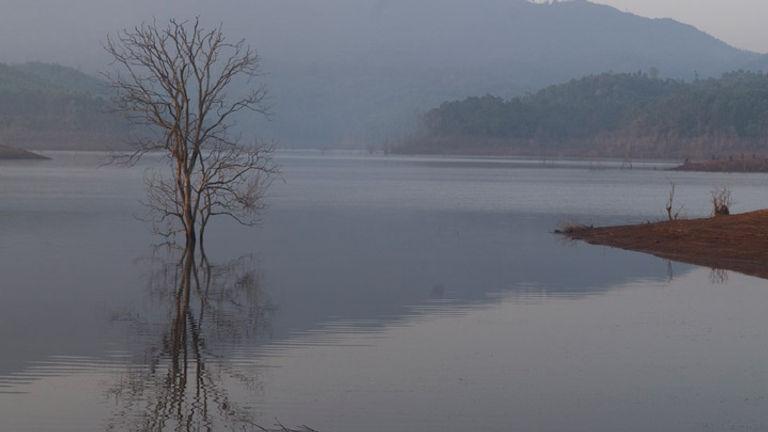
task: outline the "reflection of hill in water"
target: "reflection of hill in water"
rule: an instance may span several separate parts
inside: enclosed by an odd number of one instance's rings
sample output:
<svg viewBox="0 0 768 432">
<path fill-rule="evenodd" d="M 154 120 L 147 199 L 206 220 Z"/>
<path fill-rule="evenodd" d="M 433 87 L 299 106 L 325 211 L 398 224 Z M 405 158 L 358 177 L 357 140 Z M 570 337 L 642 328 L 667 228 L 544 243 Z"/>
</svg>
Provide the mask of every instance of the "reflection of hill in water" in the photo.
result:
<svg viewBox="0 0 768 432">
<path fill-rule="evenodd" d="M 577 297 L 602 293 L 632 279 L 662 277 L 667 269 L 659 260 L 639 255 L 564 244 L 541 228 L 549 220 L 498 214 L 424 213 L 395 214 L 323 210 L 312 215 L 304 212 L 281 211 L 271 218 L 269 235 L 262 238 L 264 262 L 260 264 L 248 257 L 212 266 L 186 259 L 150 260 L 154 268 L 148 277 L 149 307 L 126 314 L 127 321 L 137 333 L 135 358 L 107 391 L 115 406 L 108 424 L 116 429 L 165 430 L 197 430 L 200 426 L 258 428 L 250 403 L 267 396 L 260 393 L 260 357 L 269 356 L 270 348 L 261 353 L 259 344 L 286 343 L 307 332 L 329 336 L 339 330 L 385 326 L 417 314 L 450 311 L 464 306 L 489 303 L 499 295 L 539 297 L 554 296 Z M 293 216 L 312 219 L 313 228 L 297 232 Z"/>
<path fill-rule="evenodd" d="M 668 269 L 663 261 L 640 254 L 566 243 L 550 233 L 575 206 L 569 194 L 594 193 L 574 211 L 580 214 L 623 214 L 612 220 L 594 220 L 601 225 L 626 220 L 626 214 L 641 214 L 655 202 L 656 192 L 636 207 L 616 210 L 616 191 L 637 192 L 635 185 L 652 183 L 653 173 L 636 171 L 629 179 L 617 176 L 599 177 L 578 170 L 492 170 L 447 164 L 434 168 L 400 158 L 346 158 L 283 157 L 287 184 L 276 184 L 264 225 L 256 230 L 219 226 L 207 245 L 213 262 L 221 263 L 242 255 L 256 254 L 255 270 L 262 279 L 262 286 L 277 309 L 272 319 L 270 336 L 279 341 L 310 330 L 326 332 L 326 325 L 381 326 L 419 314 L 454 310 L 463 306 L 492 303 L 501 295 L 576 297 L 600 293 L 634 280 L 666 278 Z M 106 350 L 123 351 L 128 333 L 121 325 L 105 325 L 131 307 L 140 311 L 153 305 L 145 290 L 151 265 L 141 260 L 152 240 L 145 225 L 133 218 L 142 195 L 141 169 L 93 169 L 100 161 L 83 161 L 81 154 L 57 154 L 54 160 L 37 170 L 4 169 L 5 199 L 0 202 L 4 215 L 0 230 L 0 270 L 4 300 L 0 305 L 0 338 L 7 347 L 0 359 L 0 377 L 58 355 L 104 358 Z M 228 349 L 244 343 L 257 348 L 262 341 L 246 338 Z M 675 265 L 678 272 L 691 267 Z"/>
<path fill-rule="evenodd" d="M 560 222 L 559 216 L 523 215 L 491 213 L 315 208 L 273 209 L 254 242 L 244 242 L 239 231 L 222 230 L 226 235 L 211 244 L 211 256 L 225 256 L 220 252 L 259 249 L 255 272 L 261 276 L 263 289 L 277 309 L 271 319 L 268 338 L 244 338 L 223 348 L 227 351 L 250 345 L 252 349 L 268 340 L 281 340 L 306 331 L 321 331 L 335 321 L 360 327 L 381 326 L 418 314 L 453 310 L 462 306 L 492 303 L 501 295 L 576 297 L 597 294 L 634 280 L 667 278 L 667 266 L 663 261 L 645 255 L 564 242 L 548 232 Z M 50 274 L 64 290 L 77 289 L 77 296 L 61 298 L 61 308 L 53 309 L 40 319 L 50 323 L 33 336 L 35 350 L 22 350 L 4 357 L 0 365 L 0 375 L 26 369 L 29 364 L 60 354 L 101 358 L 106 344 L 119 351 L 126 334 L 119 324 L 105 331 L 105 320 L 119 318 L 126 308 L 112 301 L 110 312 L 93 312 L 105 304 L 104 298 L 126 299 L 144 296 L 130 302 L 146 307 L 156 301 L 145 290 L 148 263 L 141 260 L 121 268 L 104 255 L 102 264 L 84 262 L 88 268 L 100 268 L 98 273 L 65 272 L 69 280 Z M 26 335 L 27 322 L 22 319 L 6 319 L 5 334 Z M 689 266 L 675 265 L 676 272 L 685 271 Z M 13 296 L 30 296 L 23 289 Z"/>
<path fill-rule="evenodd" d="M 336 211 L 326 209 L 309 211 L 303 210 L 278 210 L 271 215 L 260 241 L 269 250 L 262 253 L 266 289 L 279 307 L 273 323 L 274 336 L 279 339 L 297 331 L 310 330 L 330 321 L 358 322 L 362 325 L 383 324 L 413 313 L 416 306 L 432 304 L 431 310 L 492 302 L 500 296 L 563 296 L 576 297 L 602 293 L 628 282 L 644 279 L 661 280 L 668 277 L 668 265 L 659 259 L 641 254 L 564 242 L 560 237 L 548 233 L 559 223 L 558 217 L 535 215 L 524 216 L 501 213 L 441 212 L 394 212 L 344 209 Z M 691 266 L 675 264 L 675 272 L 686 272 Z"/>
</svg>

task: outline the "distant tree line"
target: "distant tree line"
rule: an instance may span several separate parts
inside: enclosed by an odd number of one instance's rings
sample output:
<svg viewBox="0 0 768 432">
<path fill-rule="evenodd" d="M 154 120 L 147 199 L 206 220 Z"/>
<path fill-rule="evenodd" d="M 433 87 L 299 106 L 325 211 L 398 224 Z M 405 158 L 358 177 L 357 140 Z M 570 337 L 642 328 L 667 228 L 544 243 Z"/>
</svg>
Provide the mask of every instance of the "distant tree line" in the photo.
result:
<svg viewBox="0 0 768 432">
<path fill-rule="evenodd" d="M 497 153 L 526 153 L 647 157 L 706 156 L 737 152 L 768 153 L 768 74 L 739 71 L 725 74 L 721 77 L 688 82 L 658 78 L 652 73 L 608 73 L 590 76 L 546 88 L 535 93 L 507 100 L 489 95 L 444 103 L 422 116 L 421 130 L 398 150 L 402 152 Z"/>
</svg>

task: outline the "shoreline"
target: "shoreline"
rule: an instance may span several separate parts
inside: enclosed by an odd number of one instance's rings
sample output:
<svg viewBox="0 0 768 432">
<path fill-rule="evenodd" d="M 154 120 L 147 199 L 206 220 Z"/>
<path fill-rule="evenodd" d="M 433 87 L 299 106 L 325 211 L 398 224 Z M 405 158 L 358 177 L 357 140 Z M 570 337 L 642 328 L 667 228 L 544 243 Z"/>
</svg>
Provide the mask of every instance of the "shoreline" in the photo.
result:
<svg viewBox="0 0 768 432">
<path fill-rule="evenodd" d="M 558 233 L 572 239 L 595 245 L 605 246 L 650 254 L 662 258 L 722 270 L 730 270 L 768 280 L 768 210 L 760 210 L 741 214 L 700 219 L 690 219 L 630 225 L 602 227 L 574 227 Z"/>
<path fill-rule="evenodd" d="M 640 165 L 659 162 L 674 163 L 666 170 L 676 172 L 709 172 L 732 173 L 768 173 L 768 154 L 742 153 L 714 156 L 709 159 L 695 159 L 687 158 L 683 155 L 653 156 L 629 158 L 612 153 L 570 151 L 555 153 L 543 153 L 523 148 L 458 149 L 449 149 L 431 150 L 427 148 L 396 148 L 388 153 L 403 156 L 446 156 L 469 157 L 510 158 L 525 158 L 544 161 L 571 160 L 594 161 L 620 161 L 629 168 L 636 164 Z"/>
<path fill-rule="evenodd" d="M 714 172 L 737 173 L 764 173 L 768 172 L 768 157 L 753 155 L 747 156 L 741 155 L 737 157 L 720 158 L 700 161 L 691 161 L 687 160 L 679 166 L 673 169 L 673 171 L 692 172 Z"/>
<path fill-rule="evenodd" d="M 22 149 L 0 145 L 0 160 L 45 160 L 49 159 L 49 158 L 40 154 L 30 151 Z"/>
</svg>

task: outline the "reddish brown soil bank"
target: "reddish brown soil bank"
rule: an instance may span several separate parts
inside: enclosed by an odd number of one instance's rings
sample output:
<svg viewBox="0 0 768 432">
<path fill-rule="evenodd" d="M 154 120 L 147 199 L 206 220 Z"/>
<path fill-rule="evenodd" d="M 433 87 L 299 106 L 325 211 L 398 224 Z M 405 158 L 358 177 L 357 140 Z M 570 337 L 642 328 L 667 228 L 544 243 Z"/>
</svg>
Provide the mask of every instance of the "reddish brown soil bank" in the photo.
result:
<svg viewBox="0 0 768 432">
<path fill-rule="evenodd" d="M 608 246 L 652 254 L 660 257 L 718 269 L 731 270 L 768 279 L 768 209 L 743 214 L 705 219 L 683 220 L 635 225 L 597 228 L 587 227 L 572 228 L 563 234 L 573 239 L 586 241 L 591 244 Z"/>
</svg>

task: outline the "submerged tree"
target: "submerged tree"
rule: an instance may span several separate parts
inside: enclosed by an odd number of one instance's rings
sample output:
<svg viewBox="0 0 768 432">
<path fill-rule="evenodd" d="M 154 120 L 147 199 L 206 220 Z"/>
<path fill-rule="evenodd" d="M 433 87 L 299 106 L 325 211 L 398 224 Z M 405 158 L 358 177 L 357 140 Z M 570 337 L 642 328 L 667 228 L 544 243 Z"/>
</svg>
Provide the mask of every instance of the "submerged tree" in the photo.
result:
<svg viewBox="0 0 768 432">
<path fill-rule="evenodd" d="M 125 30 L 107 39 L 106 48 L 118 68 L 106 75 L 116 92 L 116 105 L 134 124 L 142 126 L 142 138 L 136 140 L 134 150 L 127 158 L 132 163 L 150 152 L 162 152 L 174 167 L 171 174 L 158 173 L 147 177 L 148 199 L 147 204 L 153 212 L 153 220 L 165 235 L 184 234 L 187 247 L 193 247 L 203 237 L 210 218 L 219 215 L 229 216 L 241 224 L 250 225 L 256 222 L 264 191 L 276 169 L 271 160 L 272 147 L 260 142 L 245 147 L 231 132 L 236 115 L 246 112 L 269 117 L 264 85 L 251 86 L 260 75 L 260 60 L 255 51 L 242 40 L 234 43 L 228 42 L 220 26 L 206 31 L 198 20 L 179 22 L 172 19 L 163 26 L 156 22 Z M 237 97 L 229 97 L 242 82 L 251 88 Z"/>
</svg>

